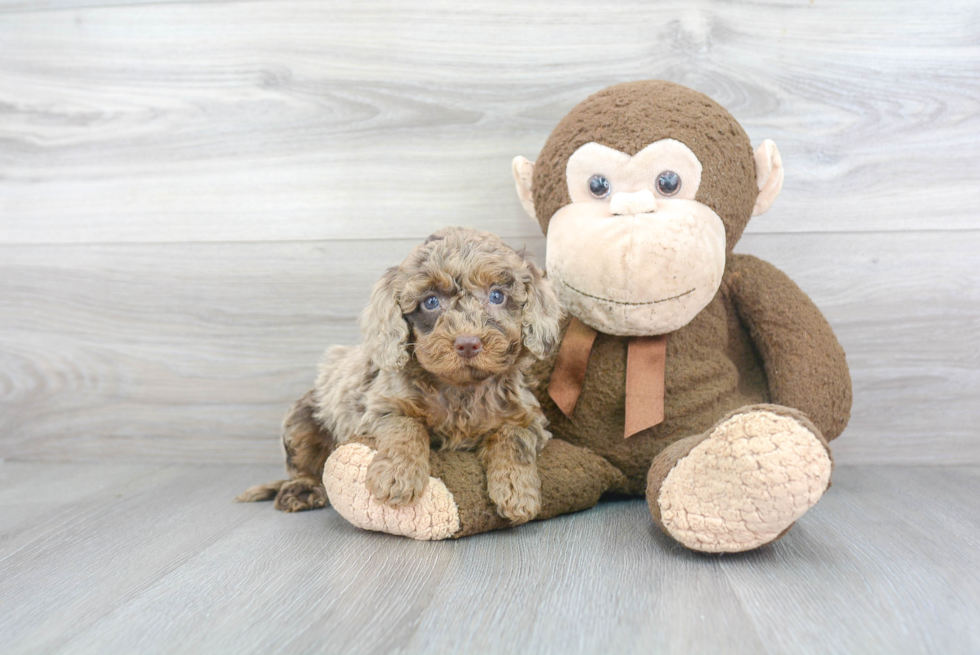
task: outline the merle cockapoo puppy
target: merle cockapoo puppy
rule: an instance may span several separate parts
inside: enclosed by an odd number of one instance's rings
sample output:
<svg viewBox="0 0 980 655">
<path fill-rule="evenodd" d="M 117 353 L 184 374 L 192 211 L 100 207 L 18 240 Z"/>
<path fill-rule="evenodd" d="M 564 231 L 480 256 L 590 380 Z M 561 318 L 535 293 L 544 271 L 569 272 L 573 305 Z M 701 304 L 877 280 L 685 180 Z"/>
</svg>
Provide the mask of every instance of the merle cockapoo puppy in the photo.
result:
<svg viewBox="0 0 980 655">
<path fill-rule="evenodd" d="M 445 228 L 415 248 L 400 266 L 389 269 L 373 288 L 370 303 L 360 318 L 364 342 L 357 346 L 333 346 L 326 351 L 314 388 L 293 405 L 283 421 L 282 440 L 289 479 L 252 487 L 236 499 L 240 501 L 275 500 L 275 508 L 291 512 L 326 506 L 327 500 L 322 478 L 325 461 L 335 447 L 359 436 L 375 438 L 377 453 L 368 468 L 366 484 L 375 499 L 393 506 L 413 504 L 421 495 L 429 478 L 429 449 L 476 450 L 486 471 L 488 494 L 501 515 L 518 525 L 534 518 L 540 509 L 540 485 L 535 458 L 550 437 L 545 418 L 531 390 L 530 366 L 556 349 L 563 311 L 550 283 L 524 253 L 513 250 L 493 234 L 466 228 Z"/>
</svg>

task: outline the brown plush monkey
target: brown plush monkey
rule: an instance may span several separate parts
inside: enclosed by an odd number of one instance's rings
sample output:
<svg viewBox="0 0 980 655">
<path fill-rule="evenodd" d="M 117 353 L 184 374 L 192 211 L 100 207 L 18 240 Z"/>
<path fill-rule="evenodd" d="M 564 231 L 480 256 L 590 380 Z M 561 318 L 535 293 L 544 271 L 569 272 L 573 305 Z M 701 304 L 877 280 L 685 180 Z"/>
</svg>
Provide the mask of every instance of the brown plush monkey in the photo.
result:
<svg viewBox="0 0 980 655">
<path fill-rule="evenodd" d="M 520 202 L 547 234 L 548 274 L 571 315 L 557 356 L 541 364 L 539 397 L 555 437 L 539 456 L 544 518 L 590 507 L 606 492 L 645 495 L 656 523 L 686 547 L 707 552 L 736 552 L 758 547 L 779 538 L 829 487 L 832 463 L 827 442 L 842 433 L 850 414 L 851 384 L 843 352 L 826 320 L 802 291 L 778 269 L 753 257 L 731 253 L 751 217 L 767 210 L 781 190 L 784 169 L 777 149 L 770 140 L 753 150 L 745 132 L 728 112 L 701 93 L 672 83 L 649 81 L 620 84 L 595 94 L 574 108 L 553 131 L 535 165 L 519 156 L 513 163 Z M 374 451 L 369 438 L 339 449 L 328 461 L 324 478 L 331 502 L 344 517 L 360 527 L 427 539 L 463 536 L 508 525 L 492 508 L 480 466 L 471 453 L 433 453 L 428 497 L 414 507 L 392 508 L 376 502 L 363 486 L 363 472 Z"/>
</svg>

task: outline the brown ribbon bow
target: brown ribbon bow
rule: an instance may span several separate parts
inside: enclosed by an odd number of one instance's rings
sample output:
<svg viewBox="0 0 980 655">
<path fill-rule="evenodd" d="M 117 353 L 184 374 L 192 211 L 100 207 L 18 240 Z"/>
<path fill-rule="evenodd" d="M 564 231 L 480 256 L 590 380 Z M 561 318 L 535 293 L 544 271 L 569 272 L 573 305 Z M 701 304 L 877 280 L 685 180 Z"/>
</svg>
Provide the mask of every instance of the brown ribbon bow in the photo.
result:
<svg viewBox="0 0 980 655">
<path fill-rule="evenodd" d="M 665 369 L 666 357 L 666 334 L 649 337 L 630 337 L 628 344 L 626 383 L 625 439 L 664 420 Z M 549 387 L 549 394 L 561 411 L 570 419 L 581 392 L 591 351 L 597 332 L 577 319 L 573 318 L 563 339 Z"/>
</svg>

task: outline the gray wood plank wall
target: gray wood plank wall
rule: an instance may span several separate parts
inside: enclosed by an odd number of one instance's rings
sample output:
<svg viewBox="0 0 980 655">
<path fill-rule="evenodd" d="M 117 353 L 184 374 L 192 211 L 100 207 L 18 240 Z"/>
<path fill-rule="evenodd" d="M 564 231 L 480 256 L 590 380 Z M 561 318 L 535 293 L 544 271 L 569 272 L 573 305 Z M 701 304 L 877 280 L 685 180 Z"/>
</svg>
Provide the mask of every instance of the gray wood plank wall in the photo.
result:
<svg viewBox="0 0 980 655">
<path fill-rule="evenodd" d="M 768 0 L 757 2 L 501 2 L 487 3 L 263 0 L 181 3 L 132 0 L 0 0 L 0 459 L 271 462 L 280 457 L 274 436 L 285 404 L 306 389 L 324 345 L 357 340 L 355 320 L 373 280 L 417 241 L 447 223 L 489 229 L 544 256 L 544 241 L 515 198 L 508 165 L 516 153 L 534 158 L 554 124 L 578 101 L 609 84 L 640 78 L 670 79 L 703 91 L 733 111 L 755 143 L 770 137 L 780 146 L 788 174 L 783 192 L 771 212 L 754 220 L 738 250 L 760 255 L 788 272 L 824 310 L 848 352 L 855 384 L 854 417 L 834 451 L 841 463 L 980 463 L 980 6 L 973 0 L 934 3 Z"/>
</svg>

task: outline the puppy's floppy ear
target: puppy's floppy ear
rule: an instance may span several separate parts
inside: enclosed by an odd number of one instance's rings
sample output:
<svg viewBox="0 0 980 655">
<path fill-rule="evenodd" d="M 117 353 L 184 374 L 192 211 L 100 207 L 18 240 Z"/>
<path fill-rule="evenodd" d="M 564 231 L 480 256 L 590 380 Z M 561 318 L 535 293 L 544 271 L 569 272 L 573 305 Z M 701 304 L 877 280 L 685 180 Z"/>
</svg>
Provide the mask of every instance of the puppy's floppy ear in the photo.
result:
<svg viewBox="0 0 980 655">
<path fill-rule="evenodd" d="M 537 267 L 523 252 L 521 254 L 527 263 L 528 273 L 524 280 L 527 294 L 523 316 L 523 338 L 525 346 L 540 360 L 549 356 L 557 346 L 560 333 L 560 324 L 564 314 L 564 310 L 550 282 Z"/>
<path fill-rule="evenodd" d="M 400 288 L 398 281 L 399 270 L 396 266 L 388 269 L 382 277 L 373 287 L 370 302 L 361 315 L 360 324 L 366 353 L 380 369 L 389 371 L 403 368 L 409 361 L 408 343 L 410 330 L 398 303 Z"/>
</svg>

